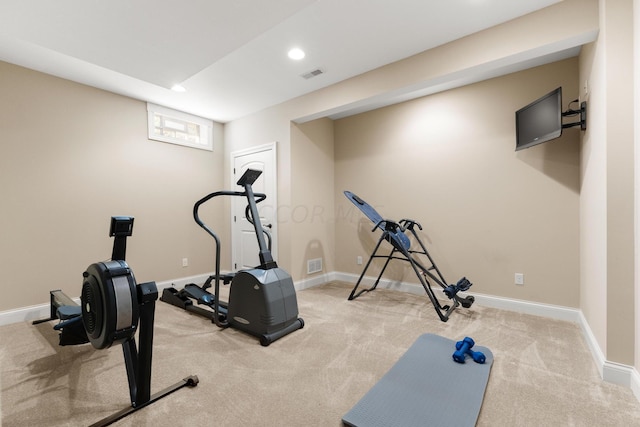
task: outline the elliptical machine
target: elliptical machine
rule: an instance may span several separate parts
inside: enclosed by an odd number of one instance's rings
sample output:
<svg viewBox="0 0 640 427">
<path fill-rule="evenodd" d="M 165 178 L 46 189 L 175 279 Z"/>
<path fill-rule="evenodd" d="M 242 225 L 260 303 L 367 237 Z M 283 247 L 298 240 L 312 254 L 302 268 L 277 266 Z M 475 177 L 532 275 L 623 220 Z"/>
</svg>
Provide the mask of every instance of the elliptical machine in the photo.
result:
<svg viewBox="0 0 640 427">
<path fill-rule="evenodd" d="M 150 392 L 155 304 L 158 294 L 156 283 L 152 282 L 137 284 L 133 272 L 125 261 L 126 247 L 126 240 L 132 233 L 134 217 L 112 217 L 109 236 L 114 237 L 114 242 L 111 260 L 92 264 L 84 271 L 80 306 L 60 290 L 50 291 L 50 318 L 34 321 L 34 324 L 60 319 L 53 329 L 60 331 L 60 346 L 75 345 L 90 342 L 95 349 L 105 349 L 118 344 L 122 345 L 129 387 L 131 406 L 120 411 L 91 425 L 93 426 L 106 426 L 186 386 L 195 387 L 200 380 L 194 374 L 151 396 Z M 139 329 L 139 350 L 136 345 L 135 335 Z"/>
<path fill-rule="evenodd" d="M 276 264 L 270 250 L 271 236 L 261 225 L 257 204 L 266 198 L 266 194 L 253 192 L 252 185 L 261 174 L 259 170 L 247 169 L 237 183 L 245 191 L 220 191 L 209 194 L 195 203 L 193 210 L 194 219 L 215 241 L 215 274 L 209 277 L 203 285 L 187 284 L 181 291 L 171 287 L 164 289 L 160 300 L 208 318 L 220 328 L 232 327 L 258 337 L 261 345 L 267 346 L 276 340 L 305 326 L 303 319 L 298 317 L 297 297 L 291 276 Z M 260 265 L 254 268 L 224 275 L 220 274 L 220 241 L 216 233 L 200 219 L 199 210 L 202 204 L 218 196 L 246 197 L 248 204 L 245 210 L 246 219 L 253 225 L 258 242 Z M 230 285 L 229 298 L 228 302 L 220 301 L 220 281 Z M 206 291 L 214 282 L 214 293 Z M 265 240 L 265 235 L 269 242 L 268 246 Z M 196 301 L 198 306 L 194 305 L 192 301 Z M 204 310 L 203 305 L 210 308 Z"/>
</svg>

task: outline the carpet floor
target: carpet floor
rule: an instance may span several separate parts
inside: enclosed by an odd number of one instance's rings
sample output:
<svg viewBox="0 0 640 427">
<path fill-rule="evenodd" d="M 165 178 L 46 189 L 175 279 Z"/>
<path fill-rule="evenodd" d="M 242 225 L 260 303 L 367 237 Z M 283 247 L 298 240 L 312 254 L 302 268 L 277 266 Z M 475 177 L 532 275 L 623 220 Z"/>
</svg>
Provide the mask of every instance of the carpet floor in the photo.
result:
<svg viewBox="0 0 640 427">
<path fill-rule="evenodd" d="M 455 311 L 447 323 L 440 322 L 426 296 L 381 289 L 347 302 L 351 285 L 337 281 L 298 292 L 298 306 L 306 327 L 262 348 L 257 339 L 232 329 L 221 330 L 207 320 L 164 303 L 157 302 L 153 361 L 152 394 L 194 374 L 200 378 L 199 386 L 178 391 L 118 422 L 118 426 L 154 426 L 210 425 L 227 426 L 340 426 L 342 416 L 387 372 L 421 334 L 432 333 L 456 340 L 469 336 L 493 352 L 494 360 L 477 426 L 621 426 L 640 425 L 640 404 L 630 389 L 601 381 L 578 324 L 478 306 Z M 35 326 L 25 322 L 0 327 L 0 409 L 2 426 L 86 426 L 130 405 L 121 346 L 99 351 L 88 345 L 59 348 L 52 322 Z"/>
</svg>

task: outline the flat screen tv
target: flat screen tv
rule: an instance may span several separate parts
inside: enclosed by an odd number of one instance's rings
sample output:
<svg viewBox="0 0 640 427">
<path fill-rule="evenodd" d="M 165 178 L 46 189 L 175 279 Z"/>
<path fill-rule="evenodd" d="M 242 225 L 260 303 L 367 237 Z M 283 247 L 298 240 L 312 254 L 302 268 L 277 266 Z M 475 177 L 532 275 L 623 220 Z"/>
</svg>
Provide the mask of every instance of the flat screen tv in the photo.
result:
<svg viewBox="0 0 640 427">
<path fill-rule="evenodd" d="M 516 151 L 528 148 L 541 143 L 560 137 L 562 134 L 562 87 L 558 88 L 520 109 L 515 113 L 516 121 Z"/>
</svg>

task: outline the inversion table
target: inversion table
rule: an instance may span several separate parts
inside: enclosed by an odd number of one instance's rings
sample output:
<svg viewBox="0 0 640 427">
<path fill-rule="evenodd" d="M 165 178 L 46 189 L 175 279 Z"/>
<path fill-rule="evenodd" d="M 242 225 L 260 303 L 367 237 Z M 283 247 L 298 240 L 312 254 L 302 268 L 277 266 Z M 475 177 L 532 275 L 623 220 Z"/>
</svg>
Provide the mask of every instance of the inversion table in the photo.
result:
<svg viewBox="0 0 640 427">
<path fill-rule="evenodd" d="M 446 322 L 453 311 L 461 305 L 465 308 L 470 308 L 474 301 L 474 296 L 462 297 L 457 293 L 467 291 L 473 284 L 464 277 L 455 284 L 448 285 L 442 274 L 435 264 L 432 258 L 416 232 L 415 227 L 422 231 L 422 226 L 416 221 L 409 219 L 402 219 L 398 223 L 384 218 L 370 205 L 350 191 L 344 191 L 345 196 L 355 204 L 375 225 L 372 232 L 379 228 L 382 233 L 373 251 L 348 299 L 352 300 L 364 293 L 375 290 L 386 268 L 392 259 L 396 259 L 409 262 L 433 305 L 441 321 Z M 387 258 L 374 284 L 369 288 L 357 291 L 366 272 L 374 258 Z M 441 287 L 444 294 L 452 301 L 450 305 L 442 305 L 436 296 L 432 287 L 432 281 Z M 385 240 L 391 244 L 393 250 L 387 255 L 377 255 L 380 245 Z M 411 241 L 405 231 L 409 231 L 420 246 L 420 250 L 411 250 Z M 428 260 L 428 264 L 421 262 L 420 258 Z"/>
</svg>

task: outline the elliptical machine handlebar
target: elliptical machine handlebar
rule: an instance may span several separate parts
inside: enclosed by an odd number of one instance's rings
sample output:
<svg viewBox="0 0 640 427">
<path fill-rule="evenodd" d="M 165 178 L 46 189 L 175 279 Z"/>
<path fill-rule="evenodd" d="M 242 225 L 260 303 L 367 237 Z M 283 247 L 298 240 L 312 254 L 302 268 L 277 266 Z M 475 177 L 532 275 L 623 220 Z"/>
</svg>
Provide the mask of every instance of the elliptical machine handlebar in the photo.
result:
<svg viewBox="0 0 640 427">
<path fill-rule="evenodd" d="M 243 197 L 247 196 L 247 192 L 235 191 L 217 191 L 209 194 L 196 202 L 193 209 L 193 215 L 195 220 L 197 224 L 203 228 L 209 234 L 217 240 L 217 236 L 200 218 L 199 213 L 199 209 L 201 205 L 213 198 L 219 196 L 236 196 Z M 266 199 L 266 195 L 262 193 L 253 193 L 256 198 L 256 204 Z"/>
<path fill-rule="evenodd" d="M 199 200 L 194 204 L 193 215 L 195 222 L 211 236 L 215 239 L 215 278 L 214 291 L 216 296 L 220 294 L 220 240 L 217 234 L 200 218 L 199 211 L 201 205 L 214 198 L 220 196 L 229 196 L 246 197 L 248 192 L 242 191 L 218 191 L 209 194 Z M 218 315 L 215 315 L 213 319 L 215 324 L 219 327 L 225 327 L 229 326 L 228 320 L 221 320 Z M 266 199 L 266 194 L 262 193 L 253 193 L 256 204 Z M 214 309 L 215 313 L 220 313 L 219 298 L 215 297 L 214 300 Z M 246 208 L 249 209 L 249 204 Z"/>
<path fill-rule="evenodd" d="M 247 192 L 233 191 L 220 191 L 211 193 L 196 202 L 193 209 L 193 217 L 197 224 L 201 227 L 210 235 L 215 239 L 218 247 L 219 247 L 219 239 L 215 232 L 200 218 L 199 213 L 199 209 L 201 205 L 213 198 L 219 196 L 236 196 L 243 197 L 247 196 Z M 266 199 L 266 195 L 263 193 L 254 193 L 255 198 L 256 198 L 255 202 L 258 203 Z M 253 221 L 249 218 L 249 223 L 250 221 L 253 225 Z M 246 211 L 250 208 L 248 204 Z"/>
</svg>

